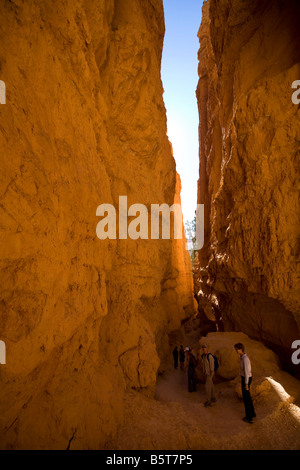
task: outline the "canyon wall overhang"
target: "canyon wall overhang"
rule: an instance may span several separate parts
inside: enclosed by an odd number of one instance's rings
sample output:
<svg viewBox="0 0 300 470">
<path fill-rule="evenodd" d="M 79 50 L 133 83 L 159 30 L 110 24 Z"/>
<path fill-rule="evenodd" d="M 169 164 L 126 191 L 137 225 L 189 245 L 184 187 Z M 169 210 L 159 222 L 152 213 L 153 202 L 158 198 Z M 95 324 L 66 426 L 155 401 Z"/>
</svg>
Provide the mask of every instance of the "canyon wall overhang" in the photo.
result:
<svg viewBox="0 0 300 470">
<path fill-rule="evenodd" d="M 209 322 L 215 321 L 219 329 L 242 331 L 272 347 L 279 355 L 286 368 L 297 374 L 297 369 L 291 362 L 291 343 L 300 337 L 299 242 L 299 173 L 300 107 L 292 102 L 293 82 L 300 79 L 300 5 L 298 1 L 270 1 L 208 0 L 203 7 L 203 18 L 199 33 L 199 82 L 197 90 L 200 121 L 200 175 L 198 185 L 198 203 L 205 204 L 205 247 L 199 252 L 195 273 L 195 292 L 199 301 L 199 310 Z"/>
</svg>

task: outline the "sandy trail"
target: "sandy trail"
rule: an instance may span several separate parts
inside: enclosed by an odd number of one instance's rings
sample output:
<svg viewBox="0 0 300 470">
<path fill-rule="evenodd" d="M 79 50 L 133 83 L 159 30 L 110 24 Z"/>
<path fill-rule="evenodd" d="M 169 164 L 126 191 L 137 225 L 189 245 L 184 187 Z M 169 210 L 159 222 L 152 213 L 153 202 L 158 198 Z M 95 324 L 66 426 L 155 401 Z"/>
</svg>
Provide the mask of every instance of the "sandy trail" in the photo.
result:
<svg viewBox="0 0 300 470">
<path fill-rule="evenodd" d="M 300 449 L 300 410 L 297 406 L 272 399 L 261 402 L 254 402 L 257 416 L 253 424 L 243 423 L 244 409 L 243 403 L 238 397 L 235 390 L 236 382 L 222 382 L 215 385 L 215 394 L 218 401 L 210 408 L 205 408 L 204 403 L 206 399 L 204 384 L 197 384 L 197 392 L 188 393 L 187 380 L 187 371 L 175 370 L 170 363 L 165 373 L 158 377 L 155 399 L 147 397 L 140 393 L 132 391 L 127 393 L 125 407 L 126 411 L 124 425 L 119 431 L 116 439 L 108 445 L 107 449 L 138 450 L 146 450 L 243 449 Z"/>
<path fill-rule="evenodd" d="M 156 393 L 156 399 L 166 404 L 172 402 L 179 403 L 186 414 L 193 421 L 195 425 L 199 425 L 205 431 L 213 433 L 215 437 L 221 438 L 228 433 L 228 426 L 232 427 L 232 432 L 237 433 L 245 430 L 246 425 L 241 418 L 245 415 L 243 403 L 237 398 L 233 385 L 226 382 L 215 384 L 215 393 L 217 402 L 212 404 L 212 407 L 204 408 L 204 402 L 206 401 L 205 384 L 197 384 L 197 391 L 192 393 L 188 392 L 188 384 L 187 373 L 179 370 L 169 370 L 158 381 Z M 266 409 L 260 409 L 256 411 L 261 417 L 266 415 Z"/>
</svg>

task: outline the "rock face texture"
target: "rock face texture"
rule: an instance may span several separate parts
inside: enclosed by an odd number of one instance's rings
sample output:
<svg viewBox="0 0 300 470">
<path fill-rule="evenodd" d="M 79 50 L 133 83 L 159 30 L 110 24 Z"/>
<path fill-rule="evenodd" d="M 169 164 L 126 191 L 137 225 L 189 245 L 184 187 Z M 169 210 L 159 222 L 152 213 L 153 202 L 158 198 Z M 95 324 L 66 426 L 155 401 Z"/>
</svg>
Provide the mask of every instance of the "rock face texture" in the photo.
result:
<svg viewBox="0 0 300 470">
<path fill-rule="evenodd" d="M 219 330 L 243 331 L 252 338 L 260 340 L 277 352 L 285 368 L 295 373 L 300 370 L 291 363 L 291 343 L 300 337 L 299 242 L 299 149 L 300 131 L 299 106 L 292 103 L 292 83 L 300 78 L 300 31 L 298 25 L 300 5 L 296 0 L 283 1 L 271 1 L 208 0 L 203 7 L 203 18 L 199 33 L 200 46 L 199 57 L 199 84 L 197 90 L 200 120 L 200 173 L 197 203 L 205 203 L 205 247 L 200 251 L 195 270 L 195 292 L 199 301 L 199 310 L 208 323 L 214 321 Z"/>
<path fill-rule="evenodd" d="M 161 360 L 168 351 L 168 332 L 180 327 L 181 320 L 193 313 L 192 275 L 183 241 L 165 240 L 99 240 L 96 235 L 96 209 L 100 204 L 111 203 L 118 210 L 119 196 L 128 196 L 128 204 L 172 204 L 179 201 L 179 183 L 166 130 L 166 120 L 160 71 L 164 26 L 162 0 L 110 0 L 53 2 L 49 0 L 25 2 L 14 0 L 1 5 L 1 35 L 0 78 L 6 83 L 6 104 L 0 108 L 0 150 L 2 170 L 0 178 L 1 258 L 0 337 L 6 344 L 6 365 L 1 365 L 0 418 L 0 446 L 7 449 L 50 448 L 103 448 L 122 423 L 126 390 L 133 388 L 152 396 Z"/>
</svg>

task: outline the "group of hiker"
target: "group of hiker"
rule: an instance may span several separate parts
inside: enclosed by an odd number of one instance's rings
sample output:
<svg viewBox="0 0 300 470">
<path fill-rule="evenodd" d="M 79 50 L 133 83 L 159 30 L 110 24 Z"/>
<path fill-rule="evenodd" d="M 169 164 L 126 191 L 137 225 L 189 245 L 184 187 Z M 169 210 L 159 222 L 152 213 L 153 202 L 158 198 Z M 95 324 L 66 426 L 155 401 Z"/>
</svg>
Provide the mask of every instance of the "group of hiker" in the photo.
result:
<svg viewBox="0 0 300 470">
<path fill-rule="evenodd" d="M 253 419 L 256 415 L 253 404 L 250 392 L 250 388 L 252 380 L 251 363 L 249 358 L 245 352 L 245 346 L 241 343 L 236 343 L 234 347 L 240 359 L 240 371 L 242 395 L 246 414 L 243 421 L 253 424 Z M 213 354 L 209 352 L 207 344 L 202 344 L 201 347 L 202 352 L 201 357 L 203 372 L 205 379 L 206 400 L 204 404 L 205 407 L 211 407 L 212 403 L 216 402 L 213 378 L 215 373 L 219 367 L 218 360 Z M 179 350 L 176 345 L 173 351 L 174 367 L 177 370 L 179 361 L 181 371 L 187 369 L 188 373 L 188 391 L 192 393 L 192 392 L 196 391 L 196 369 L 198 362 L 190 347 L 183 348 L 182 344 Z"/>
</svg>

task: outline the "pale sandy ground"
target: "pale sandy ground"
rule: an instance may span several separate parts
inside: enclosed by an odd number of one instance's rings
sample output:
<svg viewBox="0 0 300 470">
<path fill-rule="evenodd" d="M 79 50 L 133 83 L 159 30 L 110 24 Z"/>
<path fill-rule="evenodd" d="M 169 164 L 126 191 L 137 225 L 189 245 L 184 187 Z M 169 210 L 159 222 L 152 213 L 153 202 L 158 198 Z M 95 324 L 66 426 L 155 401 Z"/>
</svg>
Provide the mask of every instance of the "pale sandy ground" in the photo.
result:
<svg viewBox="0 0 300 470">
<path fill-rule="evenodd" d="M 217 403 L 211 408 L 204 408 L 205 394 L 204 385 L 199 384 L 197 392 L 191 393 L 187 392 L 186 377 L 184 372 L 171 370 L 158 380 L 156 400 L 143 396 L 136 392 L 130 392 L 126 398 L 126 407 L 125 424 L 120 430 L 115 441 L 110 443 L 108 449 L 135 450 L 143 450 L 232 449 L 272 449 L 295 450 L 300 449 L 300 417 L 299 408 L 295 405 L 283 403 L 273 408 L 255 403 L 257 417 L 252 425 L 243 422 L 244 411 L 243 404 L 238 398 L 230 383 L 223 383 L 216 385 L 216 391 Z"/>
<path fill-rule="evenodd" d="M 243 423 L 244 410 L 243 403 L 236 393 L 236 381 L 221 382 L 215 385 L 215 389 L 217 401 L 210 409 L 203 406 L 206 398 L 204 384 L 197 384 L 197 392 L 189 393 L 187 387 L 187 373 L 173 368 L 171 359 L 170 364 L 166 372 L 158 378 L 156 393 L 156 399 L 149 398 L 137 392 L 129 392 L 126 398 L 125 424 L 120 429 L 116 439 L 108 444 L 107 449 L 124 450 L 198 450 L 225 449 L 256 450 L 300 450 L 300 408 L 295 404 L 282 401 L 275 392 L 264 395 L 262 399 L 254 400 L 257 416 L 253 424 Z"/>
</svg>

